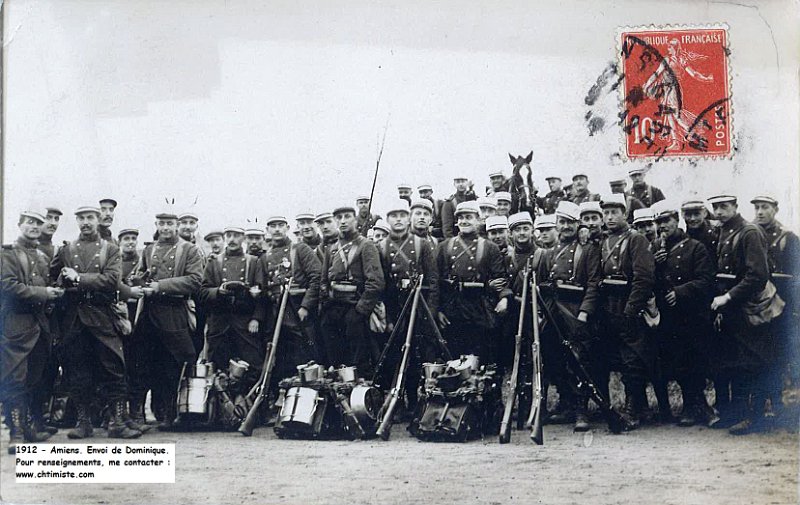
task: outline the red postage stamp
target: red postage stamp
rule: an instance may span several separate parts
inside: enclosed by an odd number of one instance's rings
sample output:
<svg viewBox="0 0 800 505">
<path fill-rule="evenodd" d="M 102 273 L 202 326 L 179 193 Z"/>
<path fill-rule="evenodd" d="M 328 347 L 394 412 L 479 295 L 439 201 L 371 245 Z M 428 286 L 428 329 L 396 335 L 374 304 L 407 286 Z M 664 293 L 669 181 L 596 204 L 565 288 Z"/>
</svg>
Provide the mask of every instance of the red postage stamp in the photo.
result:
<svg viewBox="0 0 800 505">
<path fill-rule="evenodd" d="M 728 65 L 727 26 L 697 28 L 693 27 L 624 29 L 620 31 L 619 47 L 623 80 L 623 108 L 620 117 L 628 159 L 637 159 L 704 156 L 723 157 L 731 155 L 731 110 Z"/>
</svg>

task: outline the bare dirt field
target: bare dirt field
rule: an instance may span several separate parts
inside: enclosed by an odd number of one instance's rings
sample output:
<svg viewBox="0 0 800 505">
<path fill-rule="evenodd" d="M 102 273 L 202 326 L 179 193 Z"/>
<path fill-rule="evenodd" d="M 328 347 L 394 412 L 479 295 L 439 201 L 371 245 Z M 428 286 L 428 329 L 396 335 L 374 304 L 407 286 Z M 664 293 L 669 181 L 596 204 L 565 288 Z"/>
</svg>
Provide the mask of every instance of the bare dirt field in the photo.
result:
<svg viewBox="0 0 800 505">
<path fill-rule="evenodd" d="M 798 434 L 784 431 L 740 437 L 731 436 L 724 430 L 711 430 L 704 427 L 649 426 L 627 434 L 613 435 L 596 423 L 594 432 L 574 434 L 569 426 L 545 426 L 545 446 L 534 446 L 526 431 L 515 431 L 509 445 L 499 445 L 495 437 L 462 444 L 423 443 L 409 436 L 402 425 L 394 426 L 391 441 L 303 441 L 278 439 L 270 428 L 258 428 L 251 439 L 236 433 L 148 433 L 136 443 L 177 443 L 176 483 L 172 484 L 100 484 L 32 485 L 14 484 L 14 457 L 0 454 L 2 474 L 0 490 L 4 502 L 62 504 L 238 504 L 245 503 L 316 504 L 407 503 L 550 504 L 587 503 L 594 505 L 624 503 L 651 504 L 798 504 Z M 52 441 L 68 442 L 64 429 Z M 100 430 L 92 441 L 109 442 Z"/>
</svg>

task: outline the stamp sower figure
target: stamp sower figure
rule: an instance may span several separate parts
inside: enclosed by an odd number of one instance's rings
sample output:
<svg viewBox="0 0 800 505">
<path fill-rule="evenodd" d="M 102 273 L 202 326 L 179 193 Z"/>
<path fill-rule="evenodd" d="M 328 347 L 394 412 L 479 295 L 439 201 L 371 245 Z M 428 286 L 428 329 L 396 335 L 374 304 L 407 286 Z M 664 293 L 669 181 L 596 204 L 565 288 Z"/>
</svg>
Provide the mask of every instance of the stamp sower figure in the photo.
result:
<svg viewBox="0 0 800 505">
<path fill-rule="evenodd" d="M 114 326 L 111 306 L 115 301 L 121 274 L 121 261 L 119 247 L 100 237 L 98 230 L 100 211 L 97 207 L 79 207 L 75 213 L 80 234 L 77 240 L 61 248 L 51 264 L 50 273 L 52 278 L 61 277 L 66 288 L 65 304 L 60 326 L 64 349 L 64 365 L 71 395 L 77 410 L 77 425 L 68 434 L 69 438 L 87 438 L 94 434 L 89 410 L 95 394 L 99 389 L 100 397 L 109 402 L 112 407 L 107 436 L 114 438 L 135 438 L 141 436 L 141 431 L 127 427 L 127 391 L 122 340 Z"/>
<path fill-rule="evenodd" d="M 47 256 L 36 247 L 45 219 L 40 213 L 25 211 L 20 214 L 19 223 L 20 235 L 14 245 L 3 245 L 1 271 L 2 307 L 0 307 L 0 380 L 0 401 L 2 401 L 10 431 L 8 453 L 14 455 L 16 444 L 24 442 L 42 442 L 50 437 L 49 433 L 37 431 L 34 425 L 28 421 L 28 415 L 30 395 L 37 387 L 49 355 L 51 340 L 45 306 L 64 294 L 60 289 L 47 286 L 49 274 Z"/>
<path fill-rule="evenodd" d="M 479 236 L 480 210 L 476 202 L 462 202 L 456 210 L 455 215 L 458 220 L 459 234 L 441 243 L 437 255 L 437 267 L 439 271 L 440 309 L 437 317 L 444 330 L 444 336 L 454 356 L 462 354 L 478 354 L 484 363 L 491 363 L 495 359 L 490 354 L 490 339 L 495 337 L 492 331 L 495 326 L 496 313 L 506 313 L 508 305 L 508 297 L 512 296 L 511 290 L 506 287 L 505 267 L 502 255 L 495 244 Z"/>
<path fill-rule="evenodd" d="M 312 249 L 304 242 L 292 243 L 288 237 L 288 221 L 282 216 L 273 216 L 267 222 L 267 230 L 270 237 L 270 247 L 257 261 L 254 282 L 262 291 L 264 297 L 257 306 L 254 319 L 257 323 L 256 330 L 260 327 L 267 329 L 270 336 L 277 318 L 281 294 L 281 287 L 292 277 L 288 304 L 285 312 L 274 375 L 275 383 L 284 378 L 295 374 L 297 365 L 306 363 L 313 359 L 318 359 L 315 325 L 319 299 L 319 286 L 321 275 L 321 263 Z"/>
<path fill-rule="evenodd" d="M 626 413 L 631 428 L 638 426 L 640 416 L 647 407 L 645 389 L 647 381 L 654 377 L 655 349 L 649 338 L 642 315 L 653 294 L 655 275 L 655 265 L 649 242 L 643 235 L 633 232 L 629 227 L 625 218 L 626 209 L 625 197 L 620 194 L 612 194 L 600 202 L 608 235 L 601 242 L 601 266 L 603 277 L 601 285 L 603 316 L 602 327 L 607 346 L 617 345 L 621 363 L 622 379 L 626 394 Z"/>
<path fill-rule="evenodd" d="M 195 245 L 179 238 L 177 215 L 170 210 L 156 214 L 157 241 L 144 249 L 137 272 L 139 276 L 148 276 L 151 282 L 147 288 L 137 287 L 132 288 L 135 294 L 141 293 L 145 295 L 144 307 L 138 322 L 134 337 L 143 339 L 148 350 L 149 376 L 157 419 L 162 420 L 161 428 L 171 429 L 177 415 L 177 391 L 181 370 L 184 363 L 193 363 L 196 356 L 189 320 L 187 303 L 191 296 L 199 290 L 203 275 L 202 259 Z M 148 385 L 140 384 L 133 389 L 143 401 Z"/>
<path fill-rule="evenodd" d="M 659 376 L 654 384 L 656 390 L 666 391 L 668 381 L 675 379 L 680 386 L 683 397 L 683 409 L 678 425 L 683 426 L 693 426 L 699 418 L 708 423 L 715 418 L 705 399 L 706 361 L 710 319 L 709 305 L 712 297 L 715 268 L 706 248 L 700 242 L 689 237 L 679 226 L 679 211 L 662 201 L 653 206 L 659 237 L 655 244 L 657 303 L 662 316 L 658 331 Z M 659 405 L 662 412 L 670 405 Z"/>
<path fill-rule="evenodd" d="M 355 209 L 351 206 L 343 206 L 334 210 L 333 214 L 339 229 L 339 238 L 326 249 L 321 280 L 322 307 L 320 324 L 329 365 L 350 364 L 354 363 L 362 376 L 369 376 L 380 352 L 376 342 L 372 340 L 368 323 L 369 317 L 382 295 L 385 285 L 377 247 L 365 237 L 359 234 Z"/>
</svg>

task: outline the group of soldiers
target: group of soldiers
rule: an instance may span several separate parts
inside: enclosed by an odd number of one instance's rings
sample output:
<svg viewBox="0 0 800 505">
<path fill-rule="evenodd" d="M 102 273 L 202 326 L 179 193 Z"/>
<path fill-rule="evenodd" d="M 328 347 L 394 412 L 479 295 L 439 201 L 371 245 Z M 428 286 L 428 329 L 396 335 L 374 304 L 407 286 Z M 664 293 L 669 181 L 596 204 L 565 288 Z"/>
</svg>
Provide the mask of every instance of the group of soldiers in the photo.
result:
<svg viewBox="0 0 800 505">
<path fill-rule="evenodd" d="M 56 430 L 45 422 L 44 408 L 60 369 L 78 418 L 68 437 L 79 440 L 93 435 L 93 409 L 105 407 L 109 437 L 136 438 L 151 427 L 145 417 L 145 397 L 151 393 L 151 409 L 162 430 L 174 429 L 179 378 L 185 366 L 200 358 L 224 368 L 233 359 L 246 361 L 245 387 L 258 382 L 269 336 L 275 327 L 281 293 L 289 291 L 273 382 L 294 374 L 295 366 L 312 360 L 328 365 L 355 365 L 364 378 L 374 373 L 385 343 L 418 279 L 432 316 L 452 355 L 475 354 L 503 369 L 511 363 L 525 269 L 533 273 L 555 320 L 542 322 L 544 376 L 559 391 L 559 408 L 550 414 L 552 422 L 574 422 L 576 431 L 589 430 L 588 401 L 565 363 L 560 334 L 574 343 L 600 389 L 608 396 L 609 372 L 620 372 L 625 391 L 624 415 L 631 429 L 650 419 L 673 420 L 667 384 L 674 379 L 680 385 L 684 406 L 677 422 L 685 427 L 702 422 L 740 434 L 764 429 L 781 410 L 781 391 L 797 353 L 797 310 L 793 287 L 800 251 L 800 240 L 777 221 L 778 201 L 769 195 L 754 197 L 755 225 L 740 216 L 737 196 L 725 194 L 683 200 L 682 205 L 668 205 L 661 191 L 645 182 L 645 170 L 631 169 L 632 191 L 625 178 L 611 181 L 606 197 L 590 191 L 586 174 L 576 174 L 566 189 L 558 176 L 547 177 L 549 191 L 530 209 L 515 208 L 508 177 L 492 172 L 485 196 L 477 197 L 467 176 L 454 177 L 455 193 L 444 201 L 434 199 L 432 186 L 398 185 L 398 200 L 385 209 L 386 220 L 372 214 L 370 196 L 325 212 L 297 214 L 293 231 L 288 218 L 277 214 L 265 221 L 266 228 L 231 226 L 198 237 L 198 215 L 165 210 L 155 215 L 156 235 L 139 250 L 139 229 L 111 232 L 117 202 L 110 198 L 74 211 L 81 235 L 57 248 L 52 242 L 63 213 L 58 208 L 20 212 L 18 241 L 2 249 L 2 335 L 0 339 L 0 396 L 12 443 L 44 441 Z M 414 366 L 441 358 L 435 345 L 419 347 Z M 654 417 L 649 410 L 645 387 L 652 383 L 660 407 Z M 716 399 L 712 408 L 706 397 L 707 383 L 713 383 Z"/>
</svg>

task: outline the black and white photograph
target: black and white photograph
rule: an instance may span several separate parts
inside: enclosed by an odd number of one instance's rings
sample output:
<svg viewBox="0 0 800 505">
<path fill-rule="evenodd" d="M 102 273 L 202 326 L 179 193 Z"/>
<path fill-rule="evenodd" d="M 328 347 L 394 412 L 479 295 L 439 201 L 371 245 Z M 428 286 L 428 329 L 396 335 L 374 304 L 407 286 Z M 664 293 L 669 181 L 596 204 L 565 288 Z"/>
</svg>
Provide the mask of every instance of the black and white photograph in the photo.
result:
<svg viewBox="0 0 800 505">
<path fill-rule="evenodd" d="M 218 0 L 4 0 L 0 4 L 0 502 L 12 504 L 360 504 L 364 503 L 786 505 L 800 503 L 800 11 L 797 1 L 581 0 L 542 1 Z"/>
</svg>

